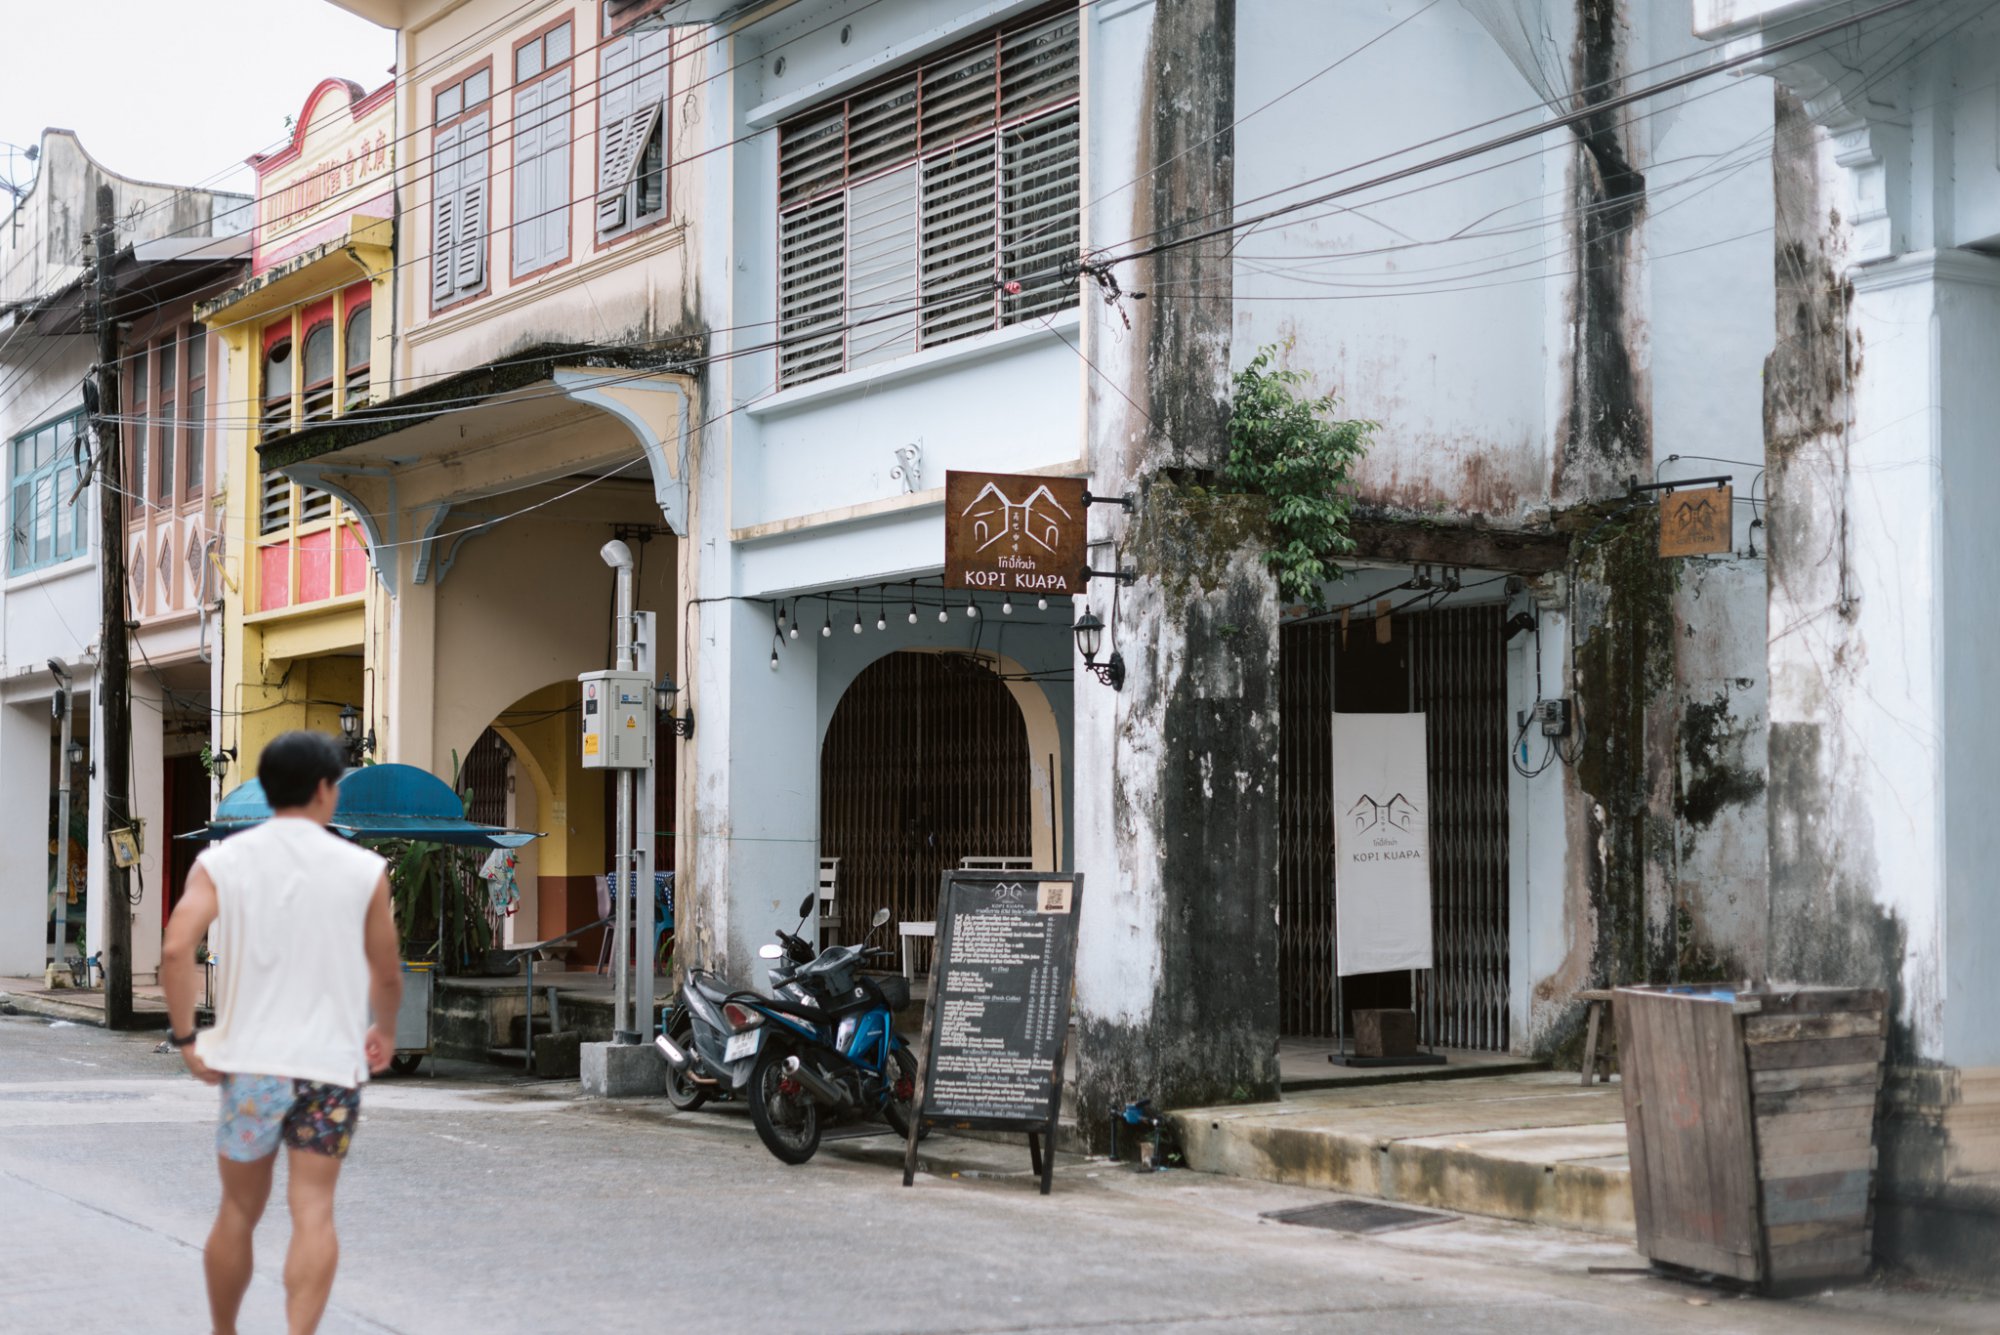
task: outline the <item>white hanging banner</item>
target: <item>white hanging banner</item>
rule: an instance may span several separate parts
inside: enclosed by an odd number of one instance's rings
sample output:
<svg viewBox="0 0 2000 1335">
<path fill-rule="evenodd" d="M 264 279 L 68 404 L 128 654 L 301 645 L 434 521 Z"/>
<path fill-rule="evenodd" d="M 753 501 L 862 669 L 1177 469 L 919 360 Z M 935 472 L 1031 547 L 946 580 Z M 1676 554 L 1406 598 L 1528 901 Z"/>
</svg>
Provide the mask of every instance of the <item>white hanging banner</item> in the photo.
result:
<svg viewBox="0 0 2000 1335">
<path fill-rule="evenodd" d="M 1433 967 L 1428 769 L 1425 714 L 1333 714 L 1333 787 L 1336 827 L 1335 887 L 1337 944 L 1336 973 L 1342 976 Z"/>
</svg>

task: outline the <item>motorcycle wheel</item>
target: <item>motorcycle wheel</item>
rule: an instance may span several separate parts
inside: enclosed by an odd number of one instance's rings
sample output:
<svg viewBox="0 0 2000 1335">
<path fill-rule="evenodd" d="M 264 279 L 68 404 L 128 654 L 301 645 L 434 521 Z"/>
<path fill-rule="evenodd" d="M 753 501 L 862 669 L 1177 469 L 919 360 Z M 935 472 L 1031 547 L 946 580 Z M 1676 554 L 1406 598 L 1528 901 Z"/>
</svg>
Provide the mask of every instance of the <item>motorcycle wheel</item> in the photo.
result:
<svg viewBox="0 0 2000 1335">
<path fill-rule="evenodd" d="M 809 1094 L 786 1074 L 783 1064 L 784 1053 L 779 1046 L 767 1046 L 756 1060 L 748 1084 L 751 1117 L 760 1139 L 771 1153 L 782 1162 L 795 1165 L 809 1161 L 817 1151 L 821 1137 L 820 1110 Z"/>
<path fill-rule="evenodd" d="M 678 1111 L 692 1112 L 703 1106 L 710 1096 L 710 1089 L 695 1082 L 686 1073 L 676 1071 L 670 1065 L 666 1071 L 665 1094 L 670 1105 Z M 667 1035 L 683 1052 L 692 1052 L 694 1048 L 691 1018 L 683 1011 L 679 1011 L 669 1021 Z"/>
<path fill-rule="evenodd" d="M 882 1108 L 883 1119 L 899 1138 L 907 1139 L 914 1112 L 915 1087 L 917 1075 L 917 1063 L 913 1053 L 907 1047 L 899 1045 L 892 1051 L 888 1076 L 891 1088 Z"/>
</svg>

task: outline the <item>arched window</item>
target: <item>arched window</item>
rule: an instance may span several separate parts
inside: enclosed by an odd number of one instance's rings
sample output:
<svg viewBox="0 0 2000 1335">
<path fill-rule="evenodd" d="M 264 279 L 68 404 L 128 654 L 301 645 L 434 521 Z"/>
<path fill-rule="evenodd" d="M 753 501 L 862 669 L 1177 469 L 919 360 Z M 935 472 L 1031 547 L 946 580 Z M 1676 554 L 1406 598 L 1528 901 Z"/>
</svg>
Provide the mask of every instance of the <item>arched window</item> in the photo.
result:
<svg viewBox="0 0 2000 1335">
<path fill-rule="evenodd" d="M 367 304 L 349 312 L 345 334 L 345 393 L 344 410 L 350 410 L 367 402 L 369 392 L 372 339 L 371 309 Z"/>
<path fill-rule="evenodd" d="M 310 424 L 333 416 L 335 351 L 335 331 L 331 321 L 324 321 L 307 331 L 304 338 L 303 389 L 303 421 Z"/>
<path fill-rule="evenodd" d="M 266 354 L 263 371 L 260 437 L 267 440 L 290 431 L 292 399 L 291 357 L 292 347 L 290 339 L 281 339 L 270 347 Z"/>
</svg>

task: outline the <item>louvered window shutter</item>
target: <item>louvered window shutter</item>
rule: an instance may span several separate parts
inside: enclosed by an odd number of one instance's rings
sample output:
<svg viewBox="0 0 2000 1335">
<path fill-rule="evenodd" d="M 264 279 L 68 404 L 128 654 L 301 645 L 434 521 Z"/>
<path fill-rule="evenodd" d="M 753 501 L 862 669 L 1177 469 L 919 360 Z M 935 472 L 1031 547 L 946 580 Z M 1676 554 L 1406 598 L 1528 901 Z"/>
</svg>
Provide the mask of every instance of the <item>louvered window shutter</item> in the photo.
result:
<svg viewBox="0 0 2000 1335">
<path fill-rule="evenodd" d="M 569 247 L 571 181 L 570 164 L 570 99 L 574 70 L 566 69 L 543 82 L 541 154 L 537 173 L 541 181 L 541 202 L 539 223 L 541 264 L 552 263 L 565 255 Z"/>
<path fill-rule="evenodd" d="M 923 169 L 921 266 L 921 345 L 930 346 L 992 328 L 996 312 L 995 147 L 993 136 L 987 135 L 925 160 Z"/>
<path fill-rule="evenodd" d="M 432 152 L 432 226 L 430 244 L 433 303 L 449 301 L 454 290 L 452 278 L 454 244 L 457 234 L 459 179 L 458 160 L 460 131 L 457 126 L 435 135 Z"/>
<path fill-rule="evenodd" d="M 535 84 L 519 89 L 514 96 L 511 135 L 512 172 L 510 245 L 512 274 L 518 276 L 545 263 L 541 214 L 548 204 L 544 197 L 540 157 L 545 150 L 545 127 L 542 114 L 546 84 Z"/>
<path fill-rule="evenodd" d="M 842 193 L 784 214 L 780 226 L 780 381 L 793 384 L 842 370 L 842 324 L 846 197 Z"/>
<path fill-rule="evenodd" d="M 483 113 L 464 121 L 460 127 L 460 149 L 457 238 L 454 248 L 453 281 L 455 292 L 460 294 L 480 288 L 484 279 L 489 212 L 488 208 L 489 116 Z"/>
<path fill-rule="evenodd" d="M 1080 122 L 1077 108 L 1073 105 L 1054 114 L 1038 117 L 1006 131 L 1002 137 L 1001 211 L 1002 277 L 1022 282 L 1021 293 L 1003 296 L 1004 320 L 1009 323 L 1038 317 L 1075 302 L 1076 280 L 1065 282 L 1061 269 L 1077 255 L 1080 243 Z"/>
<path fill-rule="evenodd" d="M 1080 246 L 1080 152 L 1078 20 L 1067 12 L 999 32 L 783 124 L 778 148 L 780 381 L 794 384 L 1052 313 L 1076 301 L 1076 283 L 1062 274 Z M 1005 280 L 1021 280 L 1022 292 L 1002 295 Z"/>
<path fill-rule="evenodd" d="M 629 35 L 603 46 L 600 61 L 598 108 L 599 124 L 598 189 L 596 208 L 596 225 L 599 233 L 623 227 L 627 217 L 624 184 L 629 179 L 631 162 L 638 149 L 631 141 L 633 136 L 632 116 L 637 94 L 632 67 L 635 39 Z"/>
</svg>

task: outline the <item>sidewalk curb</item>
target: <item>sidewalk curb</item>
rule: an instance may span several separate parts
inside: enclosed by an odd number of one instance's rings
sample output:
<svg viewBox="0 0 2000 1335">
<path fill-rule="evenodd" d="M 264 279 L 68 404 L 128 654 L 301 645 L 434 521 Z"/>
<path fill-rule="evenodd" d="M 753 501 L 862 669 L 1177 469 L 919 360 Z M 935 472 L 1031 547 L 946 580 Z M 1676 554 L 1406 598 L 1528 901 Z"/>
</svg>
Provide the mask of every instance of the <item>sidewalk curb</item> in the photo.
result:
<svg viewBox="0 0 2000 1335">
<path fill-rule="evenodd" d="M 103 1008 L 83 1004 L 64 1002 L 47 996 L 0 992 L 0 1012 L 69 1021 L 107 1029 Z M 167 1030 L 170 1024 L 165 1014 L 148 1011 L 134 1011 L 132 1030 Z"/>
</svg>

